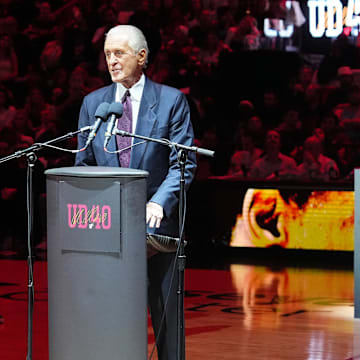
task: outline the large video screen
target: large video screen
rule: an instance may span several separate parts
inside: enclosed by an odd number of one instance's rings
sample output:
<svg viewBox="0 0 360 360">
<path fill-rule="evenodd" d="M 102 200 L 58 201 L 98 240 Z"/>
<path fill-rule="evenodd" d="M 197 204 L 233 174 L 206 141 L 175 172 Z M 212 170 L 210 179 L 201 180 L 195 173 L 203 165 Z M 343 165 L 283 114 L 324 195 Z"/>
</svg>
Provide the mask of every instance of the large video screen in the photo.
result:
<svg viewBox="0 0 360 360">
<path fill-rule="evenodd" d="M 274 47 L 274 39 L 277 46 L 282 46 L 284 50 L 300 50 L 305 53 L 323 54 L 327 54 L 332 46 L 332 42 L 341 34 L 346 34 L 350 42 L 356 44 L 360 27 L 360 0 L 275 0 L 273 1 L 265 1 L 268 5 L 268 9 L 265 13 L 263 27 L 263 31 L 266 39 L 273 39 L 267 44 Z"/>
<path fill-rule="evenodd" d="M 276 189 L 248 188 L 242 199 L 236 199 L 241 202 L 240 206 L 241 210 L 236 216 L 235 222 L 232 228 L 229 246 L 234 247 L 256 247 L 265 248 L 273 246 L 292 249 L 330 250 L 343 251 L 354 251 L 354 191 L 291 189 Z"/>
</svg>

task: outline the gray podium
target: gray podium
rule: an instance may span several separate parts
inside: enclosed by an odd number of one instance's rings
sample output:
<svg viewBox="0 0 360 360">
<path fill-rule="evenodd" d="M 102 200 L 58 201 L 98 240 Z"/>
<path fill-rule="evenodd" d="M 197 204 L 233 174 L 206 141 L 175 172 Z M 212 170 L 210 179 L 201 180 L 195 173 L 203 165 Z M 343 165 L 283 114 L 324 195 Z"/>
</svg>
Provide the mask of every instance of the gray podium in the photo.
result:
<svg viewBox="0 0 360 360">
<path fill-rule="evenodd" d="M 47 197 L 48 271 L 49 343 L 49 360 L 143 360 L 147 358 L 147 287 L 146 264 L 146 235 L 145 216 L 147 172 L 133 169 L 105 167 L 69 167 L 46 170 Z"/>
</svg>

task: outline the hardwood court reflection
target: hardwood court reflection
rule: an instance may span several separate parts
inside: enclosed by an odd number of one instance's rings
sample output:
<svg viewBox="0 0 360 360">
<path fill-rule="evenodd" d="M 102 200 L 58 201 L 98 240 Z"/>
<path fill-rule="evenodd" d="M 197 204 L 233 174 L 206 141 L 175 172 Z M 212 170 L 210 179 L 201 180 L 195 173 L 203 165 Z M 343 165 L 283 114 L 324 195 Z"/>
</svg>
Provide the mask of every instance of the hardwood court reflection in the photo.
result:
<svg viewBox="0 0 360 360">
<path fill-rule="evenodd" d="M 233 264 L 228 266 L 228 270 L 185 269 L 185 306 L 186 360 L 247 360 L 251 359 L 272 360 L 347 360 L 360 358 L 360 327 L 358 319 L 354 319 L 353 296 L 353 272 L 349 270 L 296 268 L 290 267 L 271 267 Z M 26 261 L 0 260 L 0 312 L 5 322 L 0 324 L 0 359 L 15 360 L 26 357 L 27 325 L 27 270 Z M 33 357 L 37 360 L 48 360 L 47 299 L 46 261 L 35 262 L 35 304 L 33 342 Z M 154 337 L 149 322 L 149 355 L 154 346 Z M 156 351 L 152 359 L 157 359 Z"/>
<path fill-rule="evenodd" d="M 360 349 L 353 348 L 360 339 L 359 330 L 359 321 L 353 319 L 353 271 L 289 268 L 272 268 L 244 265 L 230 265 L 230 272 L 220 271 L 215 273 L 208 271 L 201 276 L 201 271 L 196 270 L 194 274 L 188 274 L 191 282 L 188 287 L 194 293 L 202 294 L 202 301 L 197 300 L 198 306 L 194 306 L 194 297 L 191 306 L 187 308 L 188 320 L 186 325 L 189 332 L 196 322 L 203 330 L 206 323 L 209 328 L 208 334 L 197 335 L 193 333 L 187 337 L 189 359 L 200 359 L 201 347 L 208 359 L 268 359 L 272 360 L 293 359 L 349 359 L 360 354 Z M 190 311 L 197 311 L 198 317 L 191 318 Z M 219 331 L 211 331 L 216 326 Z M 212 280 L 204 281 L 205 277 Z"/>
</svg>

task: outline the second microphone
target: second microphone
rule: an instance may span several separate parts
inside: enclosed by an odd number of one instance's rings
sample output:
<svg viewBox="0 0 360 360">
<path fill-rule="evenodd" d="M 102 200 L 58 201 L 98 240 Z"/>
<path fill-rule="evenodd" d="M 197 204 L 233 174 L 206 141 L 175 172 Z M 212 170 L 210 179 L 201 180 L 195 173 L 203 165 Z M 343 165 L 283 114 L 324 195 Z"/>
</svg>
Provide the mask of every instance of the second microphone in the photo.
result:
<svg viewBox="0 0 360 360">
<path fill-rule="evenodd" d="M 123 104 L 119 102 L 114 102 L 112 103 L 111 103 L 108 109 L 108 118 L 110 118 L 107 127 L 105 134 L 104 145 L 105 150 L 111 138 L 115 125 L 116 119 L 120 118 L 122 116 L 123 112 Z"/>
</svg>

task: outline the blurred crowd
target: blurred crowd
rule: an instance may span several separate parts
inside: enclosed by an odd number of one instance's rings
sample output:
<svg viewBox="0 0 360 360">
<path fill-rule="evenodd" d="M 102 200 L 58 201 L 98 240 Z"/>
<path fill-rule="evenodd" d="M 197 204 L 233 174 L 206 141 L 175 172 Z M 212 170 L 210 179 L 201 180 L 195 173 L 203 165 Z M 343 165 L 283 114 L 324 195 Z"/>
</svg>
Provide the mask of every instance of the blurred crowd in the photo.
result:
<svg viewBox="0 0 360 360">
<path fill-rule="evenodd" d="M 189 0 L 178 2 L 167 0 L 147 1 L 107 0 L 0 0 L 0 157 L 4 157 L 36 143 L 45 142 L 77 129 L 78 112 L 84 95 L 110 82 L 102 49 L 105 32 L 116 24 L 132 24 L 142 29 L 148 40 L 150 51 L 149 64 L 145 74 L 153 80 L 179 88 L 186 94 L 190 105 L 197 146 L 215 150 L 215 158 L 198 156 L 197 179 L 219 178 L 312 181 L 353 181 L 353 169 L 360 164 L 360 93 L 354 70 L 360 67 L 360 50 L 343 34 L 335 39 L 328 54 L 316 66 L 300 54 L 289 57 L 281 44 L 264 37 L 263 20 L 269 15 L 281 17 L 286 8 L 284 0 L 222 1 Z M 26 182 L 27 160 L 21 157 L 2 164 L 3 168 L 0 186 L 2 222 L 9 225 L 0 232 L 26 232 L 25 220 L 18 210 L 26 208 Z M 45 149 L 39 152 L 35 168 L 36 211 L 43 215 L 45 192 L 44 169 L 73 165 L 73 155 L 53 149 Z M 70 149 L 76 149 L 76 137 L 58 145 Z M 267 66 L 270 82 L 258 75 Z M 281 58 L 286 58 L 287 68 L 281 68 Z M 40 238 L 46 224 L 39 226 Z M 301 32 L 301 22 L 295 30 Z"/>
</svg>

